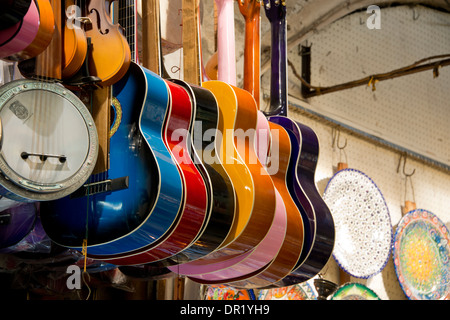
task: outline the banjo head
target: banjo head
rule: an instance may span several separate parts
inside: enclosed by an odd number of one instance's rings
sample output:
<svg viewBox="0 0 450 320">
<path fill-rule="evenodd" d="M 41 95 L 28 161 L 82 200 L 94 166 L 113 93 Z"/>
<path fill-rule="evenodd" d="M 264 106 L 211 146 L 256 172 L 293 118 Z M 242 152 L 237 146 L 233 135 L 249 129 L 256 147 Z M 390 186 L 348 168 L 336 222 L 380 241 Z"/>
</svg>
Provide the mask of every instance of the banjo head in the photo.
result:
<svg viewBox="0 0 450 320">
<path fill-rule="evenodd" d="M 6 84 L 0 88 L 0 119 L 1 123 L 0 152 L 0 185 L 4 188 L 0 192 L 7 197 L 24 201 L 42 201 L 59 199 L 77 190 L 87 179 L 93 171 L 98 155 L 98 137 L 94 121 L 89 111 L 79 98 L 69 90 L 59 84 L 28 80 L 17 80 Z"/>
</svg>

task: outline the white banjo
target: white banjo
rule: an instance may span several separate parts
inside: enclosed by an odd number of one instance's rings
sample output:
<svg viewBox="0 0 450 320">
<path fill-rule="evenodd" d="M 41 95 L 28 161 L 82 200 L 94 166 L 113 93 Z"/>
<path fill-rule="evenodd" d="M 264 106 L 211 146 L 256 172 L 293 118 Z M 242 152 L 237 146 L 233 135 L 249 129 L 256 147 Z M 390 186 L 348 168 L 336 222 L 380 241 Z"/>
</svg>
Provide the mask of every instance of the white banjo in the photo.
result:
<svg viewBox="0 0 450 320">
<path fill-rule="evenodd" d="M 21 202 L 55 200 L 70 194 L 79 188 L 90 176 L 96 163 L 99 149 L 97 131 L 92 117 L 89 111 L 80 99 L 72 92 L 59 84 L 24 79 L 12 81 L 0 87 L 0 195 Z"/>
</svg>

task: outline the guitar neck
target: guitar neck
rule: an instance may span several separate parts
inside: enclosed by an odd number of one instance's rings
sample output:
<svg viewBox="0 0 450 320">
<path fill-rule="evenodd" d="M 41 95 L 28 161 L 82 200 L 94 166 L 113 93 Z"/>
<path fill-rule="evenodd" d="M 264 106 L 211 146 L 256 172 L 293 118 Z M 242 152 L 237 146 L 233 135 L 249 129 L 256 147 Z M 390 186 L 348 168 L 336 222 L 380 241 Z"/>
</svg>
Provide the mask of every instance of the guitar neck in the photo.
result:
<svg viewBox="0 0 450 320">
<path fill-rule="evenodd" d="M 287 50 L 286 27 L 286 18 L 281 16 L 279 20 L 271 21 L 271 71 L 270 108 L 268 112 L 265 112 L 266 115 L 278 115 L 287 116 Z"/>
<path fill-rule="evenodd" d="M 236 85 L 236 69 L 235 46 L 234 12 L 234 0 L 216 0 L 218 15 L 218 19 L 217 23 L 218 31 L 217 43 L 218 47 L 218 79 L 232 85 Z"/>
<path fill-rule="evenodd" d="M 201 46 L 200 23 L 200 17 L 199 0 L 182 0 L 182 5 L 183 37 L 183 68 L 184 80 L 189 83 L 199 85 L 202 83 L 201 58 Z"/>
<path fill-rule="evenodd" d="M 260 107 L 260 4 L 256 3 L 253 15 L 245 16 L 245 37 L 244 60 L 244 89 L 248 91 L 252 94 L 256 101 L 259 110 Z"/>
<path fill-rule="evenodd" d="M 135 0 L 123 0 L 119 1 L 118 12 L 118 22 L 123 29 L 124 35 L 129 45 L 131 52 L 131 57 L 132 61 L 138 63 L 138 50 L 137 27 L 137 10 Z"/>
</svg>

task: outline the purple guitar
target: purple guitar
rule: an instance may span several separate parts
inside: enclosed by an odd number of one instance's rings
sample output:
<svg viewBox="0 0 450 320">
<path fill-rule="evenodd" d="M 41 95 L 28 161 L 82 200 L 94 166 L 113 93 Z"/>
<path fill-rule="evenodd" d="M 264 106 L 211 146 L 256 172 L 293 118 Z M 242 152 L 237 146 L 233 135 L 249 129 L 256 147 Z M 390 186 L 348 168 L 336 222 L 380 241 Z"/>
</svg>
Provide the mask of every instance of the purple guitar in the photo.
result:
<svg viewBox="0 0 450 320">
<path fill-rule="evenodd" d="M 319 146 L 317 137 L 312 129 L 287 117 L 287 52 L 286 29 L 286 5 L 284 1 L 274 0 L 264 0 L 264 8 L 271 25 L 272 44 L 271 71 L 271 92 L 270 109 L 265 113 L 269 121 L 280 125 L 289 135 L 292 147 L 291 154 L 291 160 L 288 170 L 288 188 L 303 217 L 305 236 L 302 253 L 293 272 L 275 285 L 279 286 L 287 286 L 306 281 L 318 274 L 329 260 L 333 250 L 335 235 L 334 224 L 331 213 L 317 190 L 314 178 L 319 152 Z"/>
<path fill-rule="evenodd" d="M 11 207 L 0 212 L 0 249 L 4 249 L 15 245 L 25 238 L 32 230 L 35 224 L 36 218 L 36 203 L 28 203 L 24 204 L 17 202 L 17 204 L 11 204 Z M 6 201 L 10 201 L 8 198 L 0 200 L 2 204 Z"/>
</svg>

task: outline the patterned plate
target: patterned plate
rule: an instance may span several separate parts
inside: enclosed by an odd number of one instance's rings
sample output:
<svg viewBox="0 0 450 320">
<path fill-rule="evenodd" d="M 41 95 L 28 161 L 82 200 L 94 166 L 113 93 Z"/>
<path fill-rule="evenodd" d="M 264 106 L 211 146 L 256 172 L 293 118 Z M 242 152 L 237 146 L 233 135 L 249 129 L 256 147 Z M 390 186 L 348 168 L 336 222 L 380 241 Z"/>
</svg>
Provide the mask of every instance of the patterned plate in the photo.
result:
<svg viewBox="0 0 450 320">
<path fill-rule="evenodd" d="M 390 214 L 383 196 L 374 182 L 366 174 L 354 169 L 344 169 L 337 172 L 328 183 L 323 198 L 331 212 L 335 223 L 336 235 L 333 256 L 342 269 L 352 276 L 359 278 L 368 278 L 380 272 L 385 266 L 390 256 L 393 236 Z"/>
<path fill-rule="evenodd" d="M 277 288 L 260 290 L 258 296 L 258 300 L 317 300 L 317 295 L 310 284 L 307 282 L 302 283 L 286 287 Z"/>
<path fill-rule="evenodd" d="M 348 283 L 338 288 L 336 292 L 332 295 L 331 300 L 381 300 L 375 292 L 366 286 L 362 284 L 356 283 Z"/>
<path fill-rule="evenodd" d="M 214 286 L 210 286 L 207 288 L 205 300 L 256 300 L 255 294 L 252 289 L 246 290 L 248 289 L 235 289 L 235 288 L 223 285 L 216 285 Z"/>
<path fill-rule="evenodd" d="M 395 235 L 394 242 L 393 255 L 395 270 L 401 286 L 407 297 L 412 300 L 427 300 L 450 299 L 450 255 L 449 232 L 444 223 L 436 216 L 430 212 L 422 209 L 418 209 L 409 212 L 402 218 L 398 225 Z"/>
</svg>

